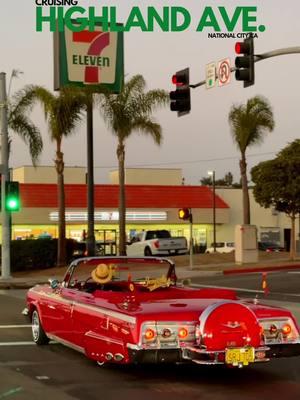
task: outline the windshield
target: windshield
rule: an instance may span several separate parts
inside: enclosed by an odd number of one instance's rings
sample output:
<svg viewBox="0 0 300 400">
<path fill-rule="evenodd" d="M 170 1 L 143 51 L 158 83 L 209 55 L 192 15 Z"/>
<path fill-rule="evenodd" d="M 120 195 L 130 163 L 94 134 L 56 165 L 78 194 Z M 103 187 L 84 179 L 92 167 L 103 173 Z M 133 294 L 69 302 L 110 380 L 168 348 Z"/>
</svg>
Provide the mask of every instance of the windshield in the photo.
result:
<svg viewBox="0 0 300 400">
<path fill-rule="evenodd" d="M 108 278 L 107 282 L 118 281 L 124 281 L 139 282 L 146 279 L 166 279 L 170 278 L 175 283 L 176 281 L 175 268 L 174 264 L 165 259 L 147 258 L 112 257 L 97 257 L 72 263 L 64 279 L 66 286 L 72 286 L 76 283 L 88 280 L 92 281 L 95 280 L 95 271 L 101 269 L 100 273 L 103 273 L 103 268 L 108 268 Z M 102 283 L 106 283 L 106 277 Z"/>
<path fill-rule="evenodd" d="M 154 239 L 158 239 L 169 238 L 171 237 L 169 231 L 165 230 L 157 230 L 153 231 L 148 231 L 146 235 L 146 240 Z"/>
</svg>

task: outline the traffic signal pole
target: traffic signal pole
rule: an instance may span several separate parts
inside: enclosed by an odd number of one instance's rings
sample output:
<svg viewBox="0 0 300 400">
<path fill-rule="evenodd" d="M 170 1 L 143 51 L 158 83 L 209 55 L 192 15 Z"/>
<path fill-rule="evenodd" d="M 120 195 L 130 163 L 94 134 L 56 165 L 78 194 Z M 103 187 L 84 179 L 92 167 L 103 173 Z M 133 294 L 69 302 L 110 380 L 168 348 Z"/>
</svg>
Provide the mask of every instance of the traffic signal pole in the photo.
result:
<svg viewBox="0 0 300 400">
<path fill-rule="evenodd" d="M 285 55 L 296 54 L 300 53 L 300 47 L 291 47 L 287 48 L 284 48 L 275 50 L 258 55 L 254 55 L 254 62 L 257 62 L 270 58 Z M 206 80 L 203 80 L 196 84 L 190 84 L 189 86 L 192 88 L 196 88 L 198 87 L 206 84 Z M 229 71 L 234 72 L 238 69 L 234 67 L 233 66 Z"/>
<path fill-rule="evenodd" d="M 189 268 L 192 269 L 193 269 L 193 218 L 191 208 L 190 210 L 189 220 L 190 232 L 190 237 L 189 254 Z"/>
<path fill-rule="evenodd" d="M 8 134 L 7 111 L 6 79 L 6 74 L 2 72 L 0 74 L 0 119 L 1 149 L 1 188 L 2 220 L 2 236 L 1 255 L 2 259 L 1 264 L 1 279 L 5 279 L 10 278 L 10 228 L 9 213 L 6 209 L 5 205 L 6 197 L 6 183 L 9 179 L 8 158 Z"/>
</svg>

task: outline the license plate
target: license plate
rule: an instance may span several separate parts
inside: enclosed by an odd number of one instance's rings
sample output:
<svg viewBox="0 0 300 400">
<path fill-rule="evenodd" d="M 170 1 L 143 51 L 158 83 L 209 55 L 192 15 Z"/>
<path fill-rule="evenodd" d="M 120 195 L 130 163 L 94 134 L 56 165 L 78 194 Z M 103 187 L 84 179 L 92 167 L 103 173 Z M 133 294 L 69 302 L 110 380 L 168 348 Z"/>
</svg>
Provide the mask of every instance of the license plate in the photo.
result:
<svg viewBox="0 0 300 400">
<path fill-rule="evenodd" d="M 245 348 L 241 348 L 227 349 L 225 353 L 225 361 L 227 364 L 236 365 L 242 364 L 243 365 L 247 365 L 250 363 L 255 361 L 255 349 L 252 347 L 249 347 Z"/>
</svg>

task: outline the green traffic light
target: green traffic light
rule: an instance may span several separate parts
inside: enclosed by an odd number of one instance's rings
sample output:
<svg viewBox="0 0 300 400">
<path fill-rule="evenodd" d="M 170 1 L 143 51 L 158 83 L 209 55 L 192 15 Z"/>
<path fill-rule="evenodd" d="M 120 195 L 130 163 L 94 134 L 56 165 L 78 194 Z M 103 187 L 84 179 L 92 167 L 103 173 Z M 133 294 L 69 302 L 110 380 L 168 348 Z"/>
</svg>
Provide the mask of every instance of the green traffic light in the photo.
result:
<svg viewBox="0 0 300 400">
<path fill-rule="evenodd" d="M 6 202 L 6 209 L 9 211 L 18 211 L 20 207 L 19 200 L 16 198 L 8 198 Z"/>
<path fill-rule="evenodd" d="M 10 212 L 13 212 L 20 211 L 21 203 L 20 199 L 19 186 L 19 182 L 15 181 L 7 181 L 6 184 L 5 206 L 5 209 Z"/>
</svg>

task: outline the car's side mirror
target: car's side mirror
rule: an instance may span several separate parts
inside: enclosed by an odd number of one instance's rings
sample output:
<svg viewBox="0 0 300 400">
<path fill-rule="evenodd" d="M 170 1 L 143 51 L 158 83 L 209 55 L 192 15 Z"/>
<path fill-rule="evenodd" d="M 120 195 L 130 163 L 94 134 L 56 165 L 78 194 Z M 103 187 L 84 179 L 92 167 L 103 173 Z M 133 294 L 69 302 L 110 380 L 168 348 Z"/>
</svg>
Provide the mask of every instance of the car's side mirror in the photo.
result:
<svg viewBox="0 0 300 400">
<path fill-rule="evenodd" d="M 49 280 L 50 286 L 52 289 L 56 289 L 58 288 L 60 284 L 58 280 L 54 278 L 55 279 L 51 278 Z"/>
</svg>

